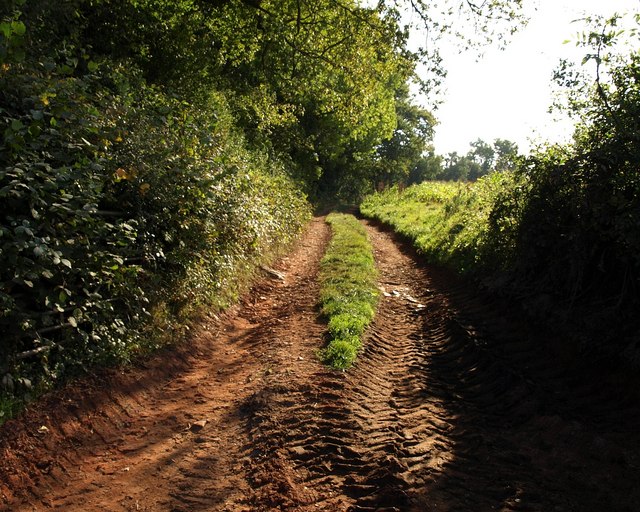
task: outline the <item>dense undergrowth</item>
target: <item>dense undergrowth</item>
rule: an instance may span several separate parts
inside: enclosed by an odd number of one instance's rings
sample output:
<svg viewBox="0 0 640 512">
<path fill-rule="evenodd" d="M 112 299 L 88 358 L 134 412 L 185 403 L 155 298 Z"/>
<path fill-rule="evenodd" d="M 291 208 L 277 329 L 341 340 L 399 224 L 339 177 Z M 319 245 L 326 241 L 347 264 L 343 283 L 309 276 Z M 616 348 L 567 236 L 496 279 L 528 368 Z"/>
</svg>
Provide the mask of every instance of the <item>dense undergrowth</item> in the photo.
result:
<svg viewBox="0 0 640 512">
<path fill-rule="evenodd" d="M 2 120 L 5 127 L 0 184 L 2 224 L 1 313 L 0 324 L 5 336 L 0 351 L 7 388 L 16 391 L 46 386 L 63 376 L 83 371 L 94 364 L 125 361 L 172 339 L 186 319 L 202 306 L 222 307 L 233 301 L 252 268 L 272 256 L 294 237 L 310 214 L 304 195 L 286 174 L 282 164 L 265 154 L 248 148 L 232 122 L 222 96 L 213 93 L 193 104 L 174 99 L 128 73 L 104 65 L 93 73 L 76 77 L 59 70 L 30 72 L 19 68 L 0 77 Z"/>
<path fill-rule="evenodd" d="M 321 357 L 327 364 L 337 369 L 345 369 L 351 366 L 355 360 L 361 346 L 363 333 L 373 319 L 378 298 L 377 275 L 371 246 L 363 226 L 353 215 L 333 213 L 326 218 L 332 229 L 332 239 L 325 255 L 321 261 L 320 276 L 320 300 L 321 312 L 328 320 L 329 345 L 321 351 Z"/>
<path fill-rule="evenodd" d="M 168 84 L 152 83 L 135 61 L 102 55 L 91 57 L 91 47 L 82 47 L 63 15 L 56 26 L 49 23 L 58 12 L 34 1 L 30 18 L 16 10 L 13 21 L 3 21 L 0 33 L 0 253 L 0 422 L 36 395 L 67 378 L 87 371 L 96 365 L 122 363 L 162 345 L 180 340 L 190 320 L 204 308 L 222 308 L 235 300 L 257 264 L 269 261 L 294 238 L 310 216 L 310 206 L 286 162 L 264 147 L 251 144 L 237 122 L 226 93 L 211 86 L 180 93 Z M 72 15 L 72 3 L 60 12 Z"/>
</svg>

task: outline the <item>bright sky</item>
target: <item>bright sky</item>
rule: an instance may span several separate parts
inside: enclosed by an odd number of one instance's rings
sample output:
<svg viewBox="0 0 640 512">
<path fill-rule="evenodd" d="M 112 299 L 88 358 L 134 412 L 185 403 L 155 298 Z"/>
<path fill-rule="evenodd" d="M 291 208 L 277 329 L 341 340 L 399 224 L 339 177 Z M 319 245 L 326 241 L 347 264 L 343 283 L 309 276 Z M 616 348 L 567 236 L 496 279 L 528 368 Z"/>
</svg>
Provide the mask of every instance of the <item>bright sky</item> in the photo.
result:
<svg viewBox="0 0 640 512">
<path fill-rule="evenodd" d="M 476 63 L 476 55 L 451 53 L 442 50 L 448 72 L 444 102 L 435 114 L 439 120 L 434 141 L 436 153 L 445 155 L 453 150 L 465 155 L 469 149 L 469 143 L 479 138 L 491 144 L 497 137 L 517 142 L 520 152 L 525 153 L 532 147 L 529 141 L 542 141 L 561 142 L 569 139 L 572 133 L 572 125 L 567 121 L 557 123 L 547 109 L 552 103 L 552 74 L 560 58 L 572 56 L 581 60 L 582 54 L 573 41 L 581 26 L 570 22 L 587 14 L 611 15 L 615 12 L 640 12 L 640 0 L 523 0 L 528 7 L 538 6 L 538 11 L 528 10 L 531 19 L 528 26 L 515 36 L 505 51 L 487 50 L 483 58 Z M 571 39 L 572 43 L 562 44 L 566 39 Z"/>
</svg>

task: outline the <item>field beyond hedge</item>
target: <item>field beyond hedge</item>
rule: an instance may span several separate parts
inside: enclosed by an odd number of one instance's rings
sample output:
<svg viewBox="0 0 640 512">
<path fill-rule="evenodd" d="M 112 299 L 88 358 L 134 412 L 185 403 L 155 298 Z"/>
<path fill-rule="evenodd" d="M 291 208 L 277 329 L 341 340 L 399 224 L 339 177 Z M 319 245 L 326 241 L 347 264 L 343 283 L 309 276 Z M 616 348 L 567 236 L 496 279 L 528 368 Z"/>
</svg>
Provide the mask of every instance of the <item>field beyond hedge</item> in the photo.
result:
<svg viewBox="0 0 640 512">
<path fill-rule="evenodd" d="M 403 189 L 392 187 L 381 192 L 366 197 L 360 206 L 361 213 L 367 217 L 377 220 L 392 227 L 397 232 L 410 240 L 420 253 L 426 256 L 429 261 L 450 266 L 461 272 L 473 271 L 487 263 L 485 256 L 490 249 L 493 241 L 489 236 L 490 225 L 489 219 L 496 196 L 507 187 L 512 186 L 514 180 L 512 175 L 495 173 L 473 183 L 449 182 L 426 182 Z"/>
<path fill-rule="evenodd" d="M 638 294 L 634 282 L 636 256 L 629 249 L 634 230 L 605 230 L 595 213 L 571 216 L 571 209 L 585 204 L 559 188 L 553 193 L 546 186 L 558 170 L 540 159 L 538 173 L 547 172 L 537 183 L 522 173 L 494 173 L 473 183 L 426 182 L 404 189 L 393 187 L 365 198 L 360 207 L 362 215 L 385 224 L 409 240 L 428 262 L 447 266 L 471 277 L 489 289 L 514 299 L 534 318 L 565 332 L 567 347 L 598 360 L 604 359 L 626 367 L 637 368 L 640 356 L 636 342 L 638 323 L 636 312 Z M 567 187 L 577 178 L 566 172 Z M 549 205 L 563 209 L 556 213 Z M 545 187 L 545 194 L 541 195 L 540 187 Z"/>
</svg>

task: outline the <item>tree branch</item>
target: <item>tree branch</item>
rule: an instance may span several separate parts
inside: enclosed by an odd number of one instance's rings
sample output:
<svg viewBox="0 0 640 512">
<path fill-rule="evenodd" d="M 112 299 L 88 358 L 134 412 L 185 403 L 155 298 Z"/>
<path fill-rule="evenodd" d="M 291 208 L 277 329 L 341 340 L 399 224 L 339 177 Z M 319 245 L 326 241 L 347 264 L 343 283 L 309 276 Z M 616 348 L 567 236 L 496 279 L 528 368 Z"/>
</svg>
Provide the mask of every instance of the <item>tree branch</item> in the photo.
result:
<svg viewBox="0 0 640 512">
<path fill-rule="evenodd" d="M 50 351 L 53 346 L 42 346 L 37 348 L 20 353 L 16 354 L 15 358 L 18 360 L 22 360 L 39 354 L 42 353 Z"/>
</svg>

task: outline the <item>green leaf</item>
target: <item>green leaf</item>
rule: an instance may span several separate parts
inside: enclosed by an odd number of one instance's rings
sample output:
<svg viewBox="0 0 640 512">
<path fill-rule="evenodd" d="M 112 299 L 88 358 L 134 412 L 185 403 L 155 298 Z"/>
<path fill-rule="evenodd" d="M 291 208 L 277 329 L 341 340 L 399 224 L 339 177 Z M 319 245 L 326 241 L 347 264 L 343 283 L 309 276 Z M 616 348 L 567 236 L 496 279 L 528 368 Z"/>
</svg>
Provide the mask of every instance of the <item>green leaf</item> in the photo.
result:
<svg viewBox="0 0 640 512">
<path fill-rule="evenodd" d="M 30 135 L 31 135 L 34 137 L 38 137 L 41 133 L 42 130 L 41 129 L 38 125 L 34 124 L 32 124 L 29 128 L 28 130 Z"/>
<path fill-rule="evenodd" d="M 72 327 L 76 327 L 78 326 L 76 318 L 72 316 L 71 315 L 68 319 L 69 325 L 70 323 Z"/>
<path fill-rule="evenodd" d="M 26 27 L 24 23 L 20 21 L 13 21 L 11 24 L 11 28 L 14 33 L 19 36 L 23 36 L 24 35 L 26 31 Z"/>
<path fill-rule="evenodd" d="M 7 22 L 4 22 L 0 23 L 0 31 L 7 40 L 10 36 L 12 31 L 11 26 L 11 24 Z"/>
</svg>

